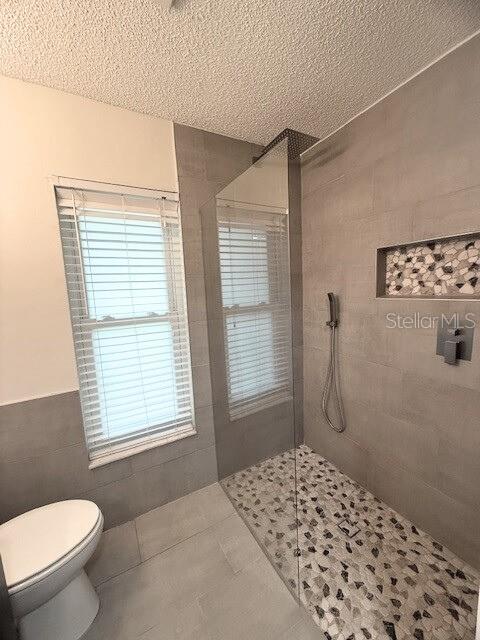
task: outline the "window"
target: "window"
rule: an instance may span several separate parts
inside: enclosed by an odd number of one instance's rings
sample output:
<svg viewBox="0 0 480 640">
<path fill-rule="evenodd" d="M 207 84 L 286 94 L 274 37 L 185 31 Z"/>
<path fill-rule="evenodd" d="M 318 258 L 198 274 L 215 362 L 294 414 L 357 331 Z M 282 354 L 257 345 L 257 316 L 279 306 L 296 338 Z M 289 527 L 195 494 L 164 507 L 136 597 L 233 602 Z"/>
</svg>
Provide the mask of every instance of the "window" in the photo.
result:
<svg viewBox="0 0 480 640">
<path fill-rule="evenodd" d="M 217 210 L 218 232 L 225 346 L 228 384 L 228 400 L 231 420 L 238 418 L 292 398 L 290 293 L 289 280 L 288 224 L 286 214 L 218 205 Z"/>
<path fill-rule="evenodd" d="M 109 191 L 105 184 L 105 191 L 59 186 L 55 188 L 72 322 L 86 440 L 91 460 L 100 461 L 113 454 L 117 457 L 195 432 L 194 427 L 189 339 L 186 307 L 180 215 L 177 200 L 144 190 Z"/>
</svg>

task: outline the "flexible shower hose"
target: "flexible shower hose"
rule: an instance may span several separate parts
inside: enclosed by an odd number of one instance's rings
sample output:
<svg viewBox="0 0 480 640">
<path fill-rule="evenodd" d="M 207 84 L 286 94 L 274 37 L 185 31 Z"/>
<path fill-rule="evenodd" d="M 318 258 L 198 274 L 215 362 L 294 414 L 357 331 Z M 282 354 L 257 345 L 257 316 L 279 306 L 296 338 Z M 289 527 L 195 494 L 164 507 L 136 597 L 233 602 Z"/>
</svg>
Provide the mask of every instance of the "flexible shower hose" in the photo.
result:
<svg viewBox="0 0 480 640">
<path fill-rule="evenodd" d="M 340 393 L 337 366 L 336 341 L 337 336 L 336 331 L 337 326 L 336 322 L 329 322 L 330 332 L 330 353 L 325 384 L 322 399 L 322 410 L 325 418 L 332 429 L 341 434 L 346 428 L 343 405 Z M 331 393 L 333 393 L 339 419 L 339 426 L 335 425 L 331 419 L 328 412 L 328 402 Z"/>
</svg>

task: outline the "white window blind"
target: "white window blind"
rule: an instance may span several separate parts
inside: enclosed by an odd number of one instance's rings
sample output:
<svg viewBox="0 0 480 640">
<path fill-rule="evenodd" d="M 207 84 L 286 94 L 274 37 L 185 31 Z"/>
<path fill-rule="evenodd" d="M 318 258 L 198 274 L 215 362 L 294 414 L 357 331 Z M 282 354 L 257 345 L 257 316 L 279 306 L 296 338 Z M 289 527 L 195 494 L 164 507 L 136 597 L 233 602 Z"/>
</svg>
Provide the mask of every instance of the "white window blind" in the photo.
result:
<svg viewBox="0 0 480 640">
<path fill-rule="evenodd" d="M 292 393 L 290 287 L 289 281 L 288 221 L 286 213 L 273 213 L 219 205 L 217 209 L 218 233 L 225 344 L 227 370 L 229 411 L 231 419 L 242 417 L 291 398 Z"/>
<path fill-rule="evenodd" d="M 173 439 L 194 430 L 190 353 L 185 291 L 181 229 L 178 202 L 159 197 L 64 187 L 55 187 L 60 226 L 79 380 L 82 411 L 87 445 L 92 460 L 166 439 Z"/>
</svg>

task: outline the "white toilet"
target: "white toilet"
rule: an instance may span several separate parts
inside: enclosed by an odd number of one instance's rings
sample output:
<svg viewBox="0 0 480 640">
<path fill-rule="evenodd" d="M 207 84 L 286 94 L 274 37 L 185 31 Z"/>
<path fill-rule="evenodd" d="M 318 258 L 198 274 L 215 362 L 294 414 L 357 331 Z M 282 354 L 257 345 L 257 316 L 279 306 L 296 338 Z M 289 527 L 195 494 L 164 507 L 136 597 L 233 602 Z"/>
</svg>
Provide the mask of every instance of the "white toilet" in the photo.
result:
<svg viewBox="0 0 480 640">
<path fill-rule="evenodd" d="M 83 568 L 97 546 L 103 529 L 103 517 L 101 511 L 94 503 L 84 500 L 68 500 L 47 505 L 33 510 L 0 525 L 0 552 L 13 611 L 16 618 L 21 640 L 78 640 L 87 630 L 96 616 L 99 605 L 98 597 Z"/>
</svg>

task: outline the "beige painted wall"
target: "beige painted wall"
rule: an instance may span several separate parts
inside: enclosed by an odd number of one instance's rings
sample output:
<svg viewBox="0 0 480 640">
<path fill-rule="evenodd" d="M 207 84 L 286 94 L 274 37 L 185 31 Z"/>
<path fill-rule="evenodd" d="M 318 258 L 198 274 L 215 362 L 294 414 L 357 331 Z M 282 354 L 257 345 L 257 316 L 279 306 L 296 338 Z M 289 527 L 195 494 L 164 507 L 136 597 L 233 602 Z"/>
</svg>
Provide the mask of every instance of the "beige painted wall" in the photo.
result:
<svg viewBox="0 0 480 640">
<path fill-rule="evenodd" d="M 48 178 L 51 174 L 84 179 L 177 191 L 177 182 L 173 128 L 172 123 L 40 86 L 0 76 L 0 380 L 0 405 L 58 393 L 78 388 L 57 219 Z"/>
<path fill-rule="evenodd" d="M 471 563 L 480 567 L 480 301 L 375 299 L 376 248 L 480 230 L 480 37 L 476 37 L 312 149 L 305 159 L 302 171 L 303 278 L 304 286 L 304 421 L 306 442 L 370 490 Z M 454 313 L 474 313 L 477 323 L 472 361 L 449 367 L 436 352 L 436 331 L 428 329 L 388 329 L 386 314 L 438 316 L 444 313 L 449 317 Z M 340 436 L 328 428 L 321 411 L 321 394 L 327 365 L 328 341 L 326 292 L 339 293 L 341 308 L 339 335 L 340 374 L 348 427 Z"/>
</svg>

